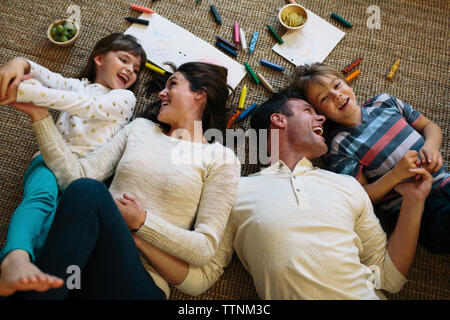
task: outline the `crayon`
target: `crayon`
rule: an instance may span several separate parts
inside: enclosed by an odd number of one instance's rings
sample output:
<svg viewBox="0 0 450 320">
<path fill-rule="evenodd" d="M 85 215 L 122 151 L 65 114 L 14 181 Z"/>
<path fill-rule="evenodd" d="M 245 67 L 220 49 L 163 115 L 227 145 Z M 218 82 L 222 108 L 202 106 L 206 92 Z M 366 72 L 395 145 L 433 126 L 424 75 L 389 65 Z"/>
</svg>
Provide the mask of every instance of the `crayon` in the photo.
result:
<svg viewBox="0 0 450 320">
<path fill-rule="evenodd" d="M 274 92 L 275 94 L 275 91 L 271 84 L 269 83 L 265 77 L 263 77 L 261 73 L 257 73 L 257 75 L 263 85 L 267 90 L 273 94 Z"/>
<path fill-rule="evenodd" d="M 273 69 L 279 71 L 283 71 L 286 69 L 281 66 L 263 59 L 261 59 L 260 62 L 262 65 Z"/>
<path fill-rule="evenodd" d="M 267 26 L 268 28 L 271 33 L 276 39 L 279 43 L 279 44 L 283 44 L 284 42 L 281 37 L 275 30 L 272 26 L 268 25 Z"/>
<path fill-rule="evenodd" d="M 151 14 L 155 13 L 155 11 L 149 8 L 144 7 L 139 5 L 133 4 L 131 4 L 131 9 L 142 12 L 146 13 Z"/>
<path fill-rule="evenodd" d="M 258 105 L 257 103 L 253 103 L 250 107 L 245 110 L 237 117 L 236 121 L 240 121 L 247 117 Z"/>
<path fill-rule="evenodd" d="M 392 79 L 399 66 L 400 62 L 400 58 L 399 60 L 398 58 L 392 66 L 389 72 L 386 77 L 388 80 Z"/>
<path fill-rule="evenodd" d="M 196 0 L 197 5 L 199 2 L 200 4 L 202 0 Z"/>
<path fill-rule="evenodd" d="M 248 86 L 244 85 L 241 91 L 240 99 L 239 100 L 238 109 L 243 109 L 244 107 L 246 96 L 247 91 L 247 87 Z"/>
<path fill-rule="evenodd" d="M 342 72 L 344 75 L 347 74 L 353 69 L 357 66 L 359 65 L 359 64 L 362 60 L 362 58 L 358 58 L 356 59 L 351 63 L 345 67 L 342 71 Z"/>
<path fill-rule="evenodd" d="M 253 34 L 249 47 L 249 53 L 251 54 L 255 49 L 256 44 L 258 39 L 258 32 L 255 31 Z"/>
<path fill-rule="evenodd" d="M 243 29 L 241 27 L 239 31 L 240 33 L 240 37 L 242 49 L 246 50 L 247 48 L 247 46 L 245 34 Z"/>
<path fill-rule="evenodd" d="M 158 67 L 148 62 L 146 62 L 145 65 L 146 68 L 155 72 L 161 75 L 164 75 L 166 71 L 165 70 Z"/>
<path fill-rule="evenodd" d="M 360 70 L 358 69 L 352 73 L 345 78 L 347 82 L 349 82 L 355 78 L 360 74 Z"/>
<path fill-rule="evenodd" d="M 218 41 L 229 47 L 231 49 L 235 51 L 239 50 L 238 49 L 235 45 L 228 41 L 224 38 L 220 36 L 218 36 L 216 37 L 217 41 Z"/>
<path fill-rule="evenodd" d="M 237 21 L 235 21 L 234 24 L 234 39 L 235 43 L 240 43 L 240 37 L 239 30 L 239 26 Z"/>
<path fill-rule="evenodd" d="M 226 129 L 229 129 L 232 125 L 242 112 L 241 110 L 237 110 L 232 116 L 229 120 L 227 124 Z"/>
<path fill-rule="evenodd" d="M 250 66 L 247 62 L 244 62 L 245 67 L 247 71 L 256 83 L 259 84 L 261 83 L 258 77 L 254 72 Z"/>
<path fill-rule="evenodd" d="M 335 13 L 334 12 L 331 14 L 331 18 L 342 24 L 344 26 L 350 28 L 352 28 L 352 25 L 347 21 L 346 20 Z"/>
<path fill-rule="evenodd" d="M 237 56 L 238 54 L 238 53 L 222 43 L 218 41 L 216 41 L 216 45 L 224 50 L 228 53 L 234 56 Z"/>
<path fill-rule="evenodd" d="M 220 17 L 216 7 L 213 5 L 211 5 L 210 8 L 211 11 L 216 20 L 219 25 L 222 25 L 222 21 Z"/>
<path fill-rule="evenodd" d="M 147 20 L 131 17 L 126 17 L 125 19 L 130 22 L 135 23 L 146 25 L 149 25 L 149 20 Z"/>
</svg>

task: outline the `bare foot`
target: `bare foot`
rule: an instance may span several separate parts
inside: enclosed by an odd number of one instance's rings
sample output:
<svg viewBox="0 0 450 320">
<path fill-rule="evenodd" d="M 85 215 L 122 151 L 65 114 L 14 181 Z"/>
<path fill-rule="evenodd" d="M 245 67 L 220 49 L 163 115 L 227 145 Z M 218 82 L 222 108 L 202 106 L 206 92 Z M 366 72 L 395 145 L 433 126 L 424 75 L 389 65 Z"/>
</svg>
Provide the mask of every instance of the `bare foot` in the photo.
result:
<svg viewBox="0 0 450 320">
<path fill-rule="evenodd" d="M 0 296 L 9 296 L 18 291 L 22 291 L 33 290 L 43 292 L 41 291 L 46 291 L 52 288 L 57 288 L 63 286 L 63 280 L 59 278 L 44 273 L 31 262 L 27 252 L 23 250 L 13 250 L 6 255 L 1 265 L 0 282 Z"/>
</svg>

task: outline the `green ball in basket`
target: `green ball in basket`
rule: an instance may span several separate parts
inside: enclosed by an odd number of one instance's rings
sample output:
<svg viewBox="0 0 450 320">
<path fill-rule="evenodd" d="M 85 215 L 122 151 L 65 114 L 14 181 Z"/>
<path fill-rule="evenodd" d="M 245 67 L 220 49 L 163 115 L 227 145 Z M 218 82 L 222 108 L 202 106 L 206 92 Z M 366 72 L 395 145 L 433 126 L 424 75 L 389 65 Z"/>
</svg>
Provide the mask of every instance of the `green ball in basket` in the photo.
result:
<svg viewBox="0 0 450 320">
<path fill-rule="evenodd" d="M 50 25 L 47 31 L 47 36 L 52 43 L 58 46 L 67 47 L 73 45 L 77 39 L 79 35 L 79 26 L 73 21 L 65 19 L 62 19 L 55 22 Z"/>
</svg>

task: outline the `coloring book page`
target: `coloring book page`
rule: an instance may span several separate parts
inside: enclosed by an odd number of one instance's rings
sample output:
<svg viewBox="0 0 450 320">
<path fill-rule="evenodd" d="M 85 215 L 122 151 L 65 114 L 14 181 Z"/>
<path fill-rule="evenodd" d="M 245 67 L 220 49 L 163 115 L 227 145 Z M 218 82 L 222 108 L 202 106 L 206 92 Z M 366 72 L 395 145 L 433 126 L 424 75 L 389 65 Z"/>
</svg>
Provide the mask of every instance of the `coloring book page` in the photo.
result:
<svg viewBox="0 0 450 320">
<path fill-rule="evenodd" d="M 182 63 L 198 61 L 213 63 L 228 68 L 228 77 L 227 82 L 234 90 L 246 74 L 246 71 L 243 65 L 237 62 L 205 41 L 199 38 L 190 32 L 156 13 L 150 14 L 144 13 L 138 18 L 151 21 L 148 26 L 134 23 L 124 32 L 134 36 L 139 40 L 147 55 L 147 59 L 153 63 L 169 72 L 173 72 L 172 68 L 164 63 L 169 62 L 175 64 L 178 68 Z"/>
<path fill-rule="evenodd" d="M 306 10 L 308 15 L 307 23 L 301 30 L 288 30 L 282 37 L 284 44 L 276 44 L 272 49 L 277 53 L 292 63 L 297 66 L 308 63 L 323 62 L 329 54 L 344 36 L 346 34 L 309 10 Z"/>
</svg>

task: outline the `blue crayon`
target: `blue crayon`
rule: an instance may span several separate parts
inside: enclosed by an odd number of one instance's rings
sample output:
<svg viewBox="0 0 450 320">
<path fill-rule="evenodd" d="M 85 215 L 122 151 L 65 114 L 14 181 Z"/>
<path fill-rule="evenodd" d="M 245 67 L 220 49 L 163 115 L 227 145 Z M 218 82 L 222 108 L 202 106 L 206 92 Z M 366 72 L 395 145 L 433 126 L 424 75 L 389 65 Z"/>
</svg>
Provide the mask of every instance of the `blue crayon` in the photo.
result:
<svg viewBox="0 0 450 320">
<path fill-rule="evenodd" d="M 258 32 L 255 31 L 253 34 L 249 47 L 249 53 L 252 53 L 254 51 L 256 44 L 256 43 L 258 39 Z"/>
<path fill-rule="evenodd" d="M 213 5 L 211 5 L 210 8 L 216 20 L 219 25 L 222 25 L 222 21 L 220 17 L 216 7 Z"/>
<path fill-rule="evenodd" d="M 260 62 L 262 65 L 273 69 L 279 71 L 283 71 L 286 69 L 281 66 L 274 63 L 272 63 L 263 59 L 261 59 Z"/>
<path fill-rule="evenodd" d="M 216 41 L 216 45 L 224 50 L 230 54 L 237 57 L 238 53 L 222 43 L 218 41 Z"/>
<path fill-rule="evenodd" d="M 236 120 L 237 121 L 243 120 L 246 117 L 252 112 L 254 108 L 258 106 L 258 104 L 257 103 L 253 103 L 252 105 L 240 114 Z"/>
</svg>

